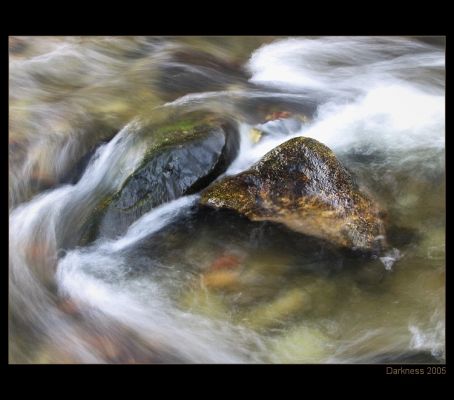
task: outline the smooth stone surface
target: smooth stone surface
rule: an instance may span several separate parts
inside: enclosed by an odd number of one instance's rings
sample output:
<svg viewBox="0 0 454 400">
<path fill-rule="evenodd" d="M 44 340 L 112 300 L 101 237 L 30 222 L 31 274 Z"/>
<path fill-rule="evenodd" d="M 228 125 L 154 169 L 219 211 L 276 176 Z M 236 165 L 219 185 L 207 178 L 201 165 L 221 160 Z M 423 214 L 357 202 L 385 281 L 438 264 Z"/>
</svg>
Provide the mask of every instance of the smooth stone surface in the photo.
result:
<svg viewBox="0 0 454 400">
<path fill-rule="evenodd" d="M 238 152 L 239 142 L 239 136 L 235 126 L 228 121 L 216 118 L 208 117 L 199 121 L 194 119 L 182 120 L 150 130 L 151 144 L 143 161 L 138 169 L 130 175 L 121 188 L 116 194 L 101 201 L 94 214 L 91 233 L 92 239 L 96 233 L 101 236 L 113 238 L 124 233 L 131 224 L 147 212 L 159 205 L 178 198 L 184 195 L 195 193 L 205 187 L 225 171 Z"/>
</svg>

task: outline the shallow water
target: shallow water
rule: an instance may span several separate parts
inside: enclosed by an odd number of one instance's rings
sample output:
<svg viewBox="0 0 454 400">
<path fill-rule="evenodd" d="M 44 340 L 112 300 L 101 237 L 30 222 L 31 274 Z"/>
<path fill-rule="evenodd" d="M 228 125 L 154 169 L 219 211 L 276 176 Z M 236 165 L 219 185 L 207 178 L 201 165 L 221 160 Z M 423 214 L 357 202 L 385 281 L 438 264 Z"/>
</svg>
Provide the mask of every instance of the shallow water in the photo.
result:
<svg viewBox="0 0 454 400">
<path fill-rule="evenodd" d="M 9 357 L 11 363 L 378 363 L 445 362 L 445 52 L 443 39 L 354 37 L 291 38 L 253 37 L 152 37 L 23 37 L 10 39 L 9 222 Z M 116 238 L 99 237 L 91 244 L 79 247 L 84 225 L 101 198 L 115 192 L 142 160 L 148 139 L 139 128 L 147 123 L 164 121 L 170 116 L 197 110 L 214 111 L 235 119 L 241 135 L 240 153 L 224 174 L 231 175 L 243 171 L 276 146 L 295 136 L 310 136 L 329 146 L 356 178 L 361 187 L 385 209 L 389 252 L 375 259 L 336 248 L 324 241 L 294 233 L 273 223 L 251 222 L 228 211 L 211 211 L 197 206 L 198 194 L 183 197 L 153 209 L 130 226 L 125 234 Z M 301 124 L 287 125 L 274 121 L 258 141 L 250 130 L 275 111 L 288 111 L 303 118 Z"/>
</svg>

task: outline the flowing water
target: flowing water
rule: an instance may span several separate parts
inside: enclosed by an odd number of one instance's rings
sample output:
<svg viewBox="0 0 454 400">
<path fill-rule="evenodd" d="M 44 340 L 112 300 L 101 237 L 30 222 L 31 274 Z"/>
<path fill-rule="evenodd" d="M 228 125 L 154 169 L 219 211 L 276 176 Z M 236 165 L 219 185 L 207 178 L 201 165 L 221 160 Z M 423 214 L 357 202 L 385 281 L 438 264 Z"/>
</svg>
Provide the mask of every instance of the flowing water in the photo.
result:
<svg viewBox="0 0 454 400">
<path fill-rule="evenodd" d="M 10 363 L 370 363 L 445 362 L 445 53 L 444 38 L 364 37 L 10 37 L 9 174 L 9 352 Z M 243 171 L 276 146 L 295 136 L 311 136 L 330 147 L 356 178 L 362 188 L 386 210 L 387 235 L 392 249 L 377 259 L 347 253 L 320 240 L 296 234 L 272 223 L 253 223 L 230 212 L 200 210 L 197 206 L 198 193 L 160 205 L 133 223 L 123 235 L 115 238 L 100 237 L 86 246 L 79 245 L 85 218 L 89 218 L 100 199 L 118 190 L 144 157 L 147 140 L 139 129 L 148 121 L 161 121 L 171 115 L 197 110 L 213 111 L 235 119 L 242 139 L 239 154 L 224 174 L 231 175 Z M 271 110 L 304 115 L 304 123 L 287 125 L 281 121 L 267 123 L 267 132 L 258 141 L 250 132 Z M 221 260 L 236 266 L 219 272 L 211 267 Z"/>
</svg>

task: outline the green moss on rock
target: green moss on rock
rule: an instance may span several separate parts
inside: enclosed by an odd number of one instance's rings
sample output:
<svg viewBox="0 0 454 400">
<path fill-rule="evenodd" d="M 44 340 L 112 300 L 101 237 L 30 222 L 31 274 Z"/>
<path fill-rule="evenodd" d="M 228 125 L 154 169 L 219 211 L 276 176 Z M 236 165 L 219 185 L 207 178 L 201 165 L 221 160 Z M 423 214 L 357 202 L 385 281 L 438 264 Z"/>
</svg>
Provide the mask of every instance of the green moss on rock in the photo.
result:
<svg viewBox="0 0 454 400">
<path fill-rule="evenodd" d="M 158 205 L 175 199 L 183 195 L 193 193 L 205 187 L 226 169 L 237 153 L 239 144 L 238 132 L 232 123 L 213 115 L 194 114 L 181 118 L 176 118 L 158 125 L 150 125 L 144 128 L 142 132 L 147 143 L 147 151 L 140 165 L 125 181 L 119 191 L 103 201 L 97 208 L 94 215 L 95 222 L 90 225 L 99 227 L 99 233 L 105 236 L 112 237 L 122 233 L 136 220 L 142 215 Z"/>
</svg>

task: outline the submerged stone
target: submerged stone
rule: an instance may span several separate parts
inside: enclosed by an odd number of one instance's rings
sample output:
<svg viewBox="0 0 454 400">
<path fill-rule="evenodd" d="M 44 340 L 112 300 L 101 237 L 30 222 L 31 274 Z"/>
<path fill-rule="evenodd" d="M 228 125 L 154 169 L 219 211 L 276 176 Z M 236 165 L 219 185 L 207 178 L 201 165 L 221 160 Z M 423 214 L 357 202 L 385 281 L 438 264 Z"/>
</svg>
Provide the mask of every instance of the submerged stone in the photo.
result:
<svg viewBox="0 0 454 400">
<path fill-rule="evenodd" d="M 331 338 L 318 329 L 310 326 L 303 325 L 296 327 L 279 337 L 272 339 L 272 345 L 271 362 L 278 363 L 320 363 L 324 362 L 332 351 Z"/>
<path fill-rule="evenodd" d="M 184 293 L 179 302 L 182 309 L 187 310 L 191 312 L 218 319 L 225 319 L 229 314 L 229 310 L 226 306 L 223 300 L 223 297 L 206 289 L 204 286 L 199 285 L 199 286 Z"/>
<path fill-rule="evenodd" d="M 292 135 L 299 131 L 305 123 L 309 122 L 309 117 L 301 113 L 292 115 L 294 114 L 287 112 L 274 112 L 266 117 L 266 122 L 256 125 L 254 128 L 266 136 L 271 136 Z"/>
<path fill-rule="evenodd" d="M 245 319 L 249 326 L 259 329 L 268 328 L 281 325 L 302 313 L 311 309 L 311 297 L 303 290 L 297 289 L 293 289 L 277 297 L 274 301 L 272 301 L 255 307 Z"/>
<path fill-rule="evenodd" d="M 247 75 L 240 65 L 216 57 L 209 53 L 202 51 L 180 49 L 169 53 L 161 63 L 158 69 L 158 76 L 156 80 L 156 87 L 163 99 L 171 100 L 190 93 L 220 90 L 225 90 L 229 85 L 236 84 L 247 84 L 248 79 Z"/>
<path fill-rule="evenodd" d="M 206 287 L 212 289 L 229 289 L 234 288 L 238 284 L 238 280 L 239 276 L 238 272 L 226 270 L 220 270 L 216 271 L 210 271 L 202 275 L 201 280 L 202 284 Z"/>
<path fill-rule="evenodd" d="M 239 267 L 241 263 L 240 257 L 239 256 L 232 253 L 230 253 L 230 255 L 227 251 L 226 253 L 221 255 L 213 261 L 211 265 L 209 266 L 209 270 L 213 271 L 220 270 L 228 270 L 235 269 Z"/>
<path fill-rule="evenodd" d="M 200 203 L 209 207 L 231 209 L 255 221 L 271 221 L 281 223 L 293 230 L 304 234 L 324 239 L 338 246 L 365 251 L 380 250 L 384 243 L 384 224 L 381 218 L 381 213 L 376 204 L 360 191 L 350 174 L 337 159 L 330 149 L 315 139 L 304 137 L 296 137 L 270 151 L 256 164 L 246 171 L 235 176 L 227 177 L 213 184 L 202 193 Z"/>
</svg>

